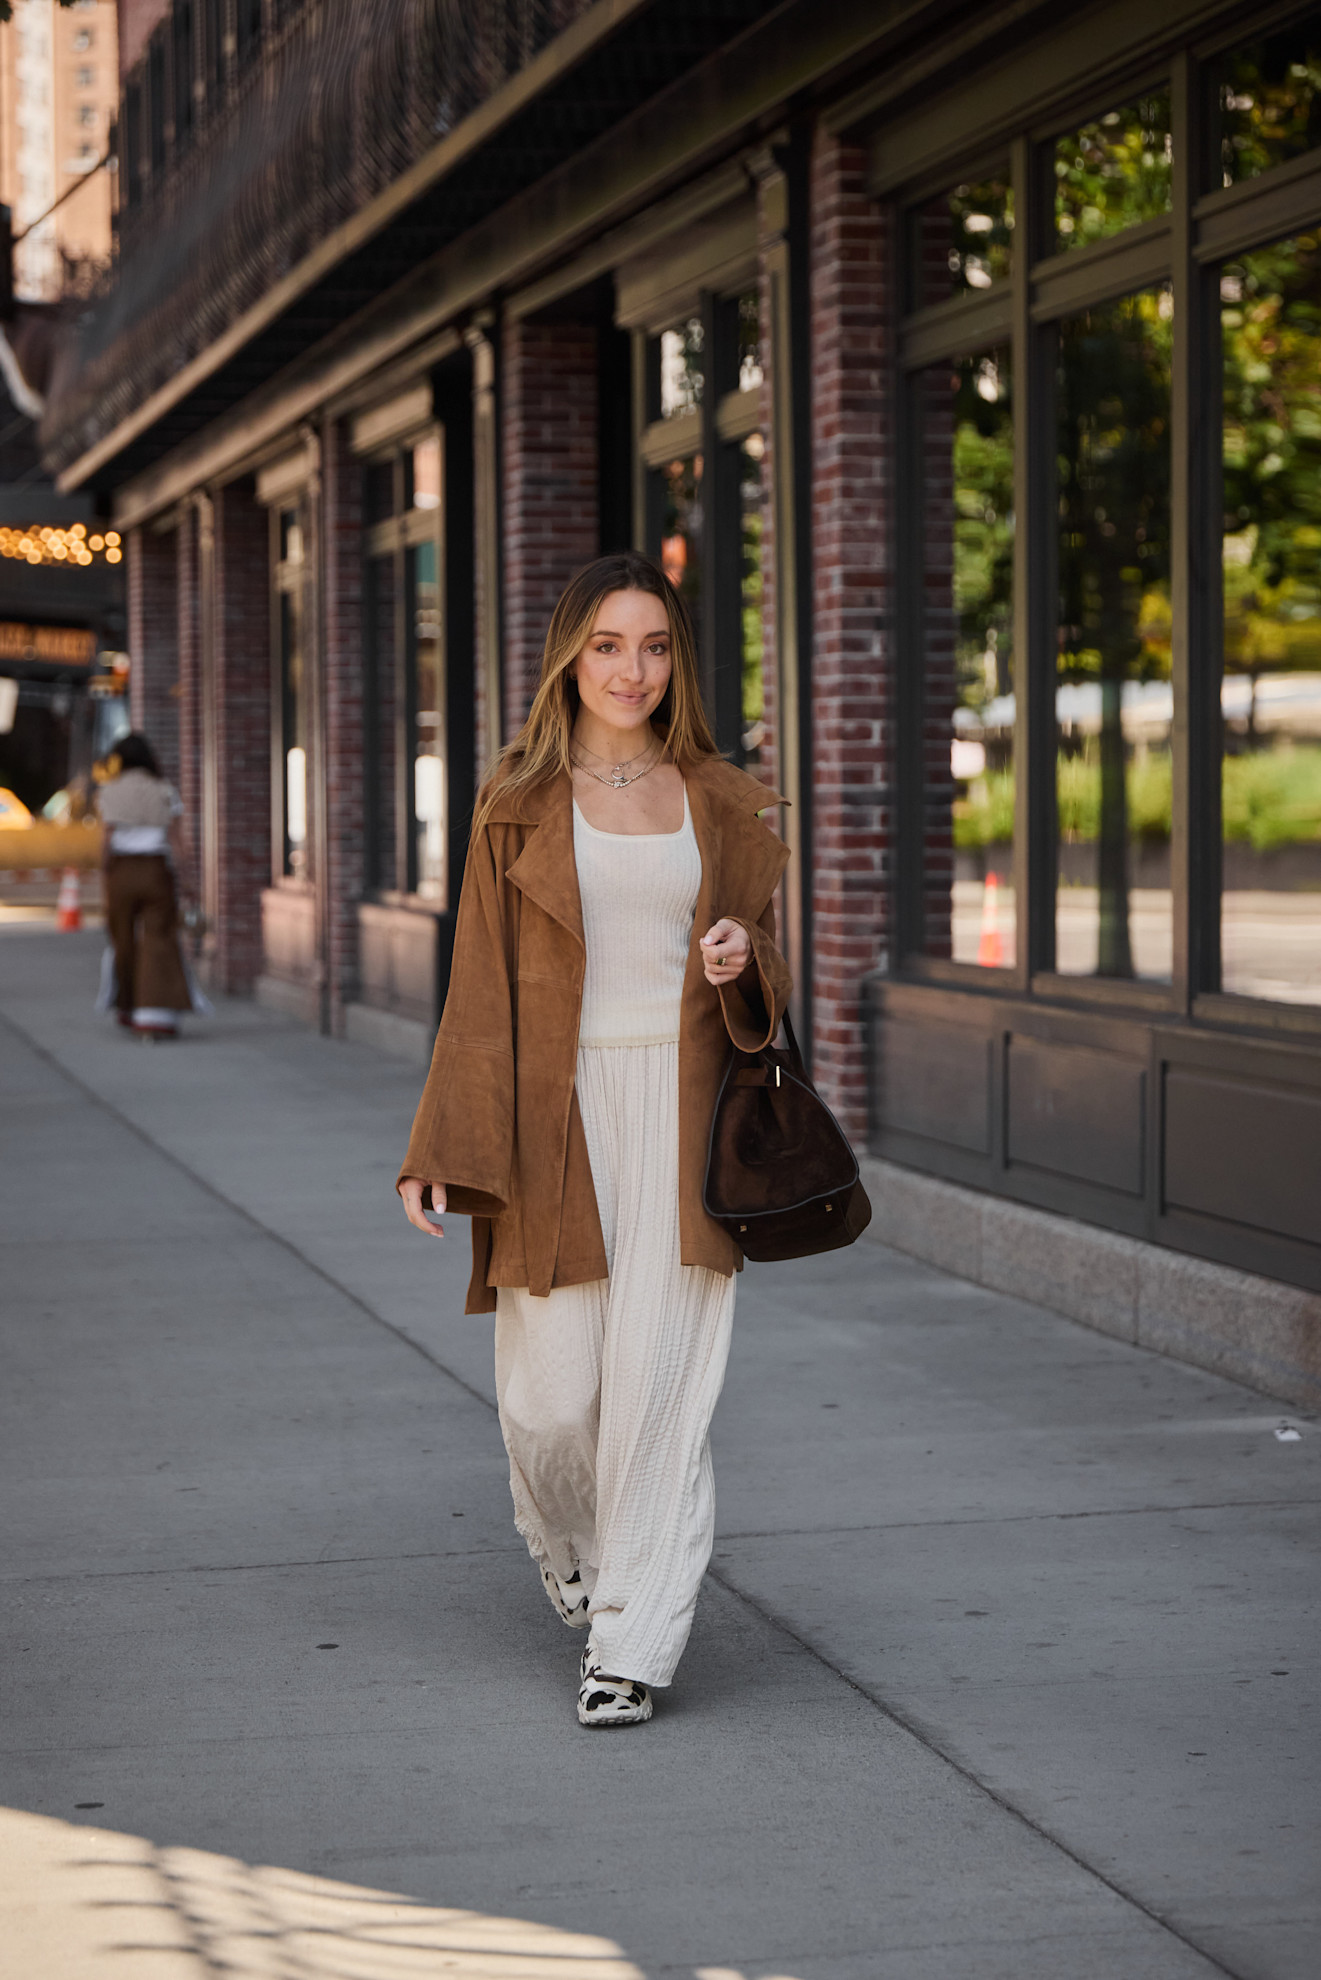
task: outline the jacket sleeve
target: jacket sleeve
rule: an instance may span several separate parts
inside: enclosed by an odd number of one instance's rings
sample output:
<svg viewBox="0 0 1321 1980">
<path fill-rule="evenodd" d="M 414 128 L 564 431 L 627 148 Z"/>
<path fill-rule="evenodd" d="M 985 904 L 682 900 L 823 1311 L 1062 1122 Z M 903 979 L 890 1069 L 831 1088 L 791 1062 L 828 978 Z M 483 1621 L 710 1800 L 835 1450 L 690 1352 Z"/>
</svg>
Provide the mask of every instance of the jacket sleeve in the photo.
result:
<svg viewBox="0 0 1321 1980">
<path fill-rule="evenodd" d="M 747 930 L 752 946 L 752 958 L 738 979 L 720 987 L 718 992 L 727 1031 L 735 1046 L 744 1051 L 756 1052 L 771 1044 L 779 1029 L 792 987 L 789 969 L 775 942 L 775 914 L 773 901 L 768 903 L 757 924 L 731 917 Z"/>
<path fill-rule="evenodd" d="M 470 844 L 458 910 L 450 985 L 429 1071 L 398 1181 L 411 1177 L 445 1185 L 449 1210 L 478 1217 L 497 1216 L 510 1202 L 514 1115 L 514 1065 L 510 965 L 511 943 L 502 908 L 501 881 L 489 827 L 478 832 Z"/>
</svg>

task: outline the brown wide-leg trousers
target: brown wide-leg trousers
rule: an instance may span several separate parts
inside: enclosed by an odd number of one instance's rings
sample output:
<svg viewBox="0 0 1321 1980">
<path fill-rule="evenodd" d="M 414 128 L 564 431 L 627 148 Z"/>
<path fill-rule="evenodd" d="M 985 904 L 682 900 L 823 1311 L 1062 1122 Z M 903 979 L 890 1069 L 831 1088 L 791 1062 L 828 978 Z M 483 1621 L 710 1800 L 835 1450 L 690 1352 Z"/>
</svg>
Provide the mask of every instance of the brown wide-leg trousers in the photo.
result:
<svg viewBox="0 0 1321 1980">
<path fill-rule="evenodd" d="M 172 872 L 164 855 L 111 855 L 107 871 L 107 924 L 115 956 L 118 1010 L 131 1013 L 135 1009 L 189 1010 L 192 1001 L 178 945 L 176 897 Z"/>
</svg>

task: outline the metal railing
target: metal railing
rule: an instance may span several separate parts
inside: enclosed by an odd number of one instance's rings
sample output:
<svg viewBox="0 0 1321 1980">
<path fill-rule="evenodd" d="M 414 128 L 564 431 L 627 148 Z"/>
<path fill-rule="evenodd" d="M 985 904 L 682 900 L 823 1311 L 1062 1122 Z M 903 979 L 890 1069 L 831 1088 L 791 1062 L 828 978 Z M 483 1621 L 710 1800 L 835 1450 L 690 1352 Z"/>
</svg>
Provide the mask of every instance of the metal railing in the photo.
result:
<svg viewBox="0 0 1321 1980">
<path fill-rule="evenodd" d="M 120 206 L 115 261 L 79 316 L 42 434 L 48 459 L 58 468 L 72 460 L 226 332 L 327 238 L 431 150 L 591 5 L 591 0 L 302 0 L 300 5 L 266 8 L 267 27 L 236 60 L 231 45 L 222 85 L 211 90 L 202 77 L 207 50 L 195 49 L 197 116 L 161 118 L 160 93 L 179 81 L 169 37 L 178 32 L 178 9 L 164 20 L 126 84 L 121 140 Z"/>
</svg>

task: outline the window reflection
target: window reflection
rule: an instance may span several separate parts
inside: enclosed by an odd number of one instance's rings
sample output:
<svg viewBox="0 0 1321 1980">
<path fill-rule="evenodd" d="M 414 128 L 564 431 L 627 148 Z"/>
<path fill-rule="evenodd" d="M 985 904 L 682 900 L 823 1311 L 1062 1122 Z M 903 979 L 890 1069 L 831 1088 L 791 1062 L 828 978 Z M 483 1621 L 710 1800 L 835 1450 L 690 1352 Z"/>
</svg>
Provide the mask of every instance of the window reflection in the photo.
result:
<svg viewBox="0 0 1321 1980">
<path fill-rule="evenodd" d="M 737 390 L 751 391 L 759 388 L 763 381 L 759 291 L 754 289 L 740 295 L 737 300 L 737 362 Z"/>
<path fill-rule="evenodd" d="M 688 602 L 696 623 L 700 623 L 700 604 L 702 589 L 703 506 L 702 499 L 703 456 L 696 454 L 669 462 L 662 471 L 663 513 L 661 561 L 666 574 Z"/>
<path fill-rule="evenodd" d="M 1141 222 L 1165 215 L 1170 210 L 1172 150 L 1168 93 L 1154 93 L 1106 115 L 1055 141 L 1055 224 L 1058 248 L 1065 249 L 1087 245 Z"/>
<path fill-rule="evenodd" d="M 415 891 L 425 899 L 445 900 L 444 810 L 443 660 L 437 545 L 427 540 L 408 551 L 407 569 L 413 745 L 413 814 L 415 845 Z"/>
<path fill-rule="evenodd" d="M 703 326 L 700 318 L 694 316 L 677 329 L 664 332 L 660 339 L 660 405 L 662 418 L 670 418 L 700 407 L 703 398 L 704 378 Z"/>
<path fill-rule="evenodd" d="M 387 890 L 407 884 L 397 876 L 395 731 L 397 711 L 394 556 L 370 556 L 367 561 L 364 614 L 367 645 L 369 690 L 365 711 L 366 745 L 364 759 L 368 777 L 370 885 Z"/>
<path fill-rule="evenodd" d="M 281 511 L 278 519 L 279 665 L 283 824 L 283 872 L 295 878 L 308 878 L 307 782 L 308 690 L 304 644 L 304 555 L 302 521 L 297 509 Z"/>
<path fill-rule="evenodd" d="M 913 264 L 916 272 L 914 307 L 943 302 L 956 294 L 985 290 L 1010 274 L 1014 218 L 1012 187 L 1006 175 L 959 184 L 924 205 L 913 214 Z"/>
<path fill-rule="evenodd" d="M 923 640 L 924 738 L 925 952 L 987 967 L 1011 966 L 1015 951 L 1013 872 L 1015 780 L 1011 636 L 1013 600 L 1013 423 L 1009 350 L 1004 347 L 932 367 L 914 380 L 924 486 L 922 565 L 925 573 Z"/>
<path fill-rule="evenodd" d="M 1096 308 L 1061 324 L 1058 393 L 1060 584 L 1057 697 L 1058 780 L 1057 969 L 1067 973 L 1168 980 L 1173 965 L 1169 862 L 1172 718 L 1169 576 L 1171 297 L 1163 286 Z"/>
<path fill-rule="evenodd" d="M 1289 1002 L 1321 1004 L 1321 236 L 1314 232 L 1255 251 L 1221 271 L 1224 382 L 1224 583 L 1222 987 L 1230 991 Z"/>
<path fill-rule="evenodd" d="M 764 699 L 763 568 L 764 491 L 761 466 L 765 451 L 763 436 L 754 432 L 743 442 L 740 455 L 742 685 L 742 745 L 746 767 L 755 768 L 766 734 Z"/>
<path fill-rule="evenodd" d="M 1321 23 L 1314 17 L 1225 56 L 1220 71 L 1219 89 L 1221 182 L 1225 187 L 1251 178 L 1321 145 Z"/>
</svg>

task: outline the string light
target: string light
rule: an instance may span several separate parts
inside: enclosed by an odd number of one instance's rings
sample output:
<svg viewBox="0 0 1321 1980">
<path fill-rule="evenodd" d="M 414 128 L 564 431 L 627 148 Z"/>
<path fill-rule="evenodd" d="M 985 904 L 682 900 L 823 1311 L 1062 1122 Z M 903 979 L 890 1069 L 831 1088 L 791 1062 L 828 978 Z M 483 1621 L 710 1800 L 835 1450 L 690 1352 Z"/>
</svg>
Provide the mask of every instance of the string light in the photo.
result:
<svg viewBox="0 0 1321 1980">
<path fill-rule="evenodd" d="M 24 561 L 33 566 L 61 564 L 86 568 L 99 561 L 112 565 L 120 564 L 123 556 L 122 539 L 117 531 L 89 533 L 86 525 L 80 522 L 65 528 L 45 526 L 24 528 L 0 526 L 0 557 L 11 560 Z"/>
</svg>

